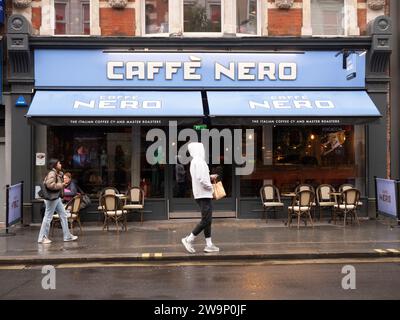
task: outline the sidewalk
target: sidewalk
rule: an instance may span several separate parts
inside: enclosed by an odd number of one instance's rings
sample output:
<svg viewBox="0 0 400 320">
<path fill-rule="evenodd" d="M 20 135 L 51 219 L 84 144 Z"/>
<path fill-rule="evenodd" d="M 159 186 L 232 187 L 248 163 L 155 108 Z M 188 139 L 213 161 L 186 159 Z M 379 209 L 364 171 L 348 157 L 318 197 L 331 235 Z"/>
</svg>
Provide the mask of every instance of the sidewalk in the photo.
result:
<svg viewBox="0 0 400 320">
<path fill-rule="evenodd" d="M 196 254 L 188 254 L 181 243 L 181 238 L 188 234 L 199 220 L 156 221 L 134 222 L 128 224 L 128 231 L 117 234 L 113 226 L 109 232 L 101 230 L 102 226 L 98 224 L 83 224 L 83 233 L 76 242 L 63 243 L 62 238 L 62 230 L 56 228 L 50 246 L 36 243 L 39 230 L 37 225 L 14 230 L 16 236 L 0 237 L 0 264 L 54 264 L 65 263 L 147 261 L 191 261 L 253 259 L 272 259 L 276 260 L 293 259 L 367 258 L 400 256 L 400 227 L 390 228 L 388 221 L 361 221 L 361 226 L 349 225 L 344 228 L 342 224 L 317 223 L 314 228 L 302 225 L 299 230 L 294 225 L 289 229 L 280 221 L 269 220 L 267 224 L 262 220 L 213 219 L 213 242 L 222 250 L 215 254 L 207 254 L 203 252 L 205 242 L 203 234 L 198 237 L 195 244 Z M 75 228 L 73 233 L 79 235 L 79 229 Z"/>
</svg>

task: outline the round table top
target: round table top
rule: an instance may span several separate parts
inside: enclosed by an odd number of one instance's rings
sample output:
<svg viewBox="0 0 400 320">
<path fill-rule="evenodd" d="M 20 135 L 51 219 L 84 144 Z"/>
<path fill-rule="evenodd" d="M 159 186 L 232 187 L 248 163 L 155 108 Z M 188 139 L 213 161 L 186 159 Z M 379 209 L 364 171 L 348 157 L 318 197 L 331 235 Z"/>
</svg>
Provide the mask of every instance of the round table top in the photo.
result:
<svg viewBox="0 0 400 320">
<path fill-rule="evenodd" d="M 295 197 L 296 195 L 296 193 L 292 192 L 288 193 L 282 193 L 281 196 L 288 197 Z"/>
</svg>

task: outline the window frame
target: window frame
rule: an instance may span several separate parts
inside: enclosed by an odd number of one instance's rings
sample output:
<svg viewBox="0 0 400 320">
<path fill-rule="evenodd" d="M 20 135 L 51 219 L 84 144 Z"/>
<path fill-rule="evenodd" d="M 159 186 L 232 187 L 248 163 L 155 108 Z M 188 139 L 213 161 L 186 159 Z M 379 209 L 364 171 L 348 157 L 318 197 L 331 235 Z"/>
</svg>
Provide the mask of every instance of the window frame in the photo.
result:
<svg viewBox="0 0 400 320">
<path fill-rule="evenodd" d="M 311 37 L 324 37 L 328 38 L 337 37 L 347 37 L 350 35 L 349 28 L 348 17 L 348 13 L 346 9 L 346 0 L 343 0 L 343 9 L 342 7 L 343 15 L 343 25 L 344 33 L 342 34 L 323 34 L 317 33 L 319 34 L 314 34 L 312 20 L 313 22 L 313 15 L 312 4 L 313 0 L 310 0 L 310 10 L 311 16 L 310 14 L 311 19 L 310 21 L 312 33 Z"/>
<path fill-rule="evenodd" d="M 84 0 L 82 0 L 80 4 L 81 10 L 81 28 L 82 36 L 89 36 L 91 33 L 90 23 L 91 19 L 90 14 L 90 1 Z M 87 5 L 88 5 L 89 15 L 89 20 L 86 22 L 85 22 L 84 15 L 84 6 Z M 89 24 L 89 34 L 85 34 L 84 32 L 85 28 L 85 23 Z"/>
<path fill-rule="evenodd" d="M 71 33 L 71 5 L 70 0 L 53 0 L 54 16 L 53 35 L 56 36 L 75 36 L 88 37 L 90 36 L 92 31 L 91 28 L 91 10 L 90 12 L 91 6 L 91 1 L 85 0 L 79 0 L 77 1 L 77 5 L 80 9 L 80 11 L 79 15 L 81 20 L 80 23 L 79 29 L 81 33 L 79 34 L 75 33 Z M 65 4 L 66 5 L 65 9 L 66 11 L 65 15 L 66 33 L 64 34 L 55 34 L 57 20 L 56 19 L 56 11 L 55 7 L 57 3 Z M 83 5 L 85 4 L 89 4 L 89 34 L 84 34 L 83 11 Z"/>
<path fill-rule="evenodd" d="M 234 4 L 235 22 L 235 28 L 236 28 L 235 32 L 236 36 L 241 37 L 254 37 L 261 36 L 262 24 L 262 11 L 261 9 L 262 5 L 262 1 L 260 0 L 256 0 L 257 10 L 256 9 L 257 23 L 256 32 L 255 34 L 245 33 L 236 32 L 237 28 L 238 28 L 237 21 L 237 0 L 234 0 Z"/>
<path fill-rule="evenodd" d="M 262 8 L 263 5 L 262 0 L 257 0 L 257 27 L 256 34 L 242 33 L 236 32 L 237 28 L 237 23 L 236 0 L 221 0 L 221 32 L 184 32 L 184 0 L 168 0 L 168 23 L 169 29 L 168 33 L 146 33 L 146 23 L 145 0 L 140 7 L 140 13 L 141 20 L 140 24 L 141 32 L 141 36 L 146 37 L 168 37 L 174 34 L 181 32 L 182 36 L 195 38 L 202 37 L 222 37 L 227 33 L 228 25 L 235 25 L 235 30 L 234 34 L 238 37 L 254 37 L 261 36 L 262 30 L 262 24 L 264 20 Z M 234 14 L 226 18 L 227 7 L 233 6 Z M 175 30 L 179 26 L 179 30 Z M 173 10 L 177 8 L 180 10 Z"/>
<path fill-rule="evenodd" d="M 69 34 L 70 14 L 69 15 L 70 7 L 69 9 L 70 4 L 68 0 L 55 0 L 54 3 L 54 35 L 57 36 L 65 36 Z M 57 23 L 56 14 L 56 6 L 57 4 L 61 4 L 65 5 L 65 15 L 64 19 L 65 27 L 65 33 L 63 34 L 56 34 L 56 27 Z"/>
</svg>

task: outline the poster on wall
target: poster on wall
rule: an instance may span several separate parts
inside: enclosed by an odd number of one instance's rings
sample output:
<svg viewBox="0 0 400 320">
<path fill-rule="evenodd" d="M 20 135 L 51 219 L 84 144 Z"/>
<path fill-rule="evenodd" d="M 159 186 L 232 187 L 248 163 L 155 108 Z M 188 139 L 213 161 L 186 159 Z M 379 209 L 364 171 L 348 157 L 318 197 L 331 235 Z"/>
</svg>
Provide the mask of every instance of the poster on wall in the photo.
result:
<svg viewBox="0 0 400 320">
<path fill-rule="evenodd" d="M 45 153 L 36 153 L 36 166 L 44 166 L 46 161 L 46 157 Z"/>
</svg>

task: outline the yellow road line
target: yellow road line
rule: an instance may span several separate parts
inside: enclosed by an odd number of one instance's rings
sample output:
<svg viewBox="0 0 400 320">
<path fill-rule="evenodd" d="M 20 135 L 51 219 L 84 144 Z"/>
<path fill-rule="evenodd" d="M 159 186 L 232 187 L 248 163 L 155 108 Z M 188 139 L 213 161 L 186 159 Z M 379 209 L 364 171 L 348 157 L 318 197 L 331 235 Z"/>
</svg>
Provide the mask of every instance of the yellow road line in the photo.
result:
<svg viewBox="0 0 400 320">
<path fill-rule="evenodd" d="M 373 250 L 379 253 L 387 253 L 387 251 L 382 249 L 375 249 Z"/>
<path fill-rule="evenodd" d="M 400 253 L 400 251 L 396 249 L 385 249 L 388 251 L 392 253 Z"/>
</svg>

